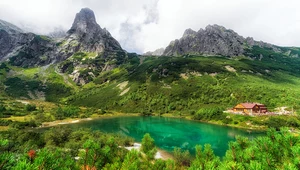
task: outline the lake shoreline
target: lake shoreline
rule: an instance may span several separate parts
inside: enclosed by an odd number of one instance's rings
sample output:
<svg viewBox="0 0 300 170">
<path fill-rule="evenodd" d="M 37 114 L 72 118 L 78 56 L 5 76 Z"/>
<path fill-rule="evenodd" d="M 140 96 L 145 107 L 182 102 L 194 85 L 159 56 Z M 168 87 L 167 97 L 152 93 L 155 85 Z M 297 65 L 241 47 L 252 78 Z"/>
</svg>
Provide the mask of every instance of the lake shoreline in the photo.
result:
<svg viewBox="0 0 300 170">
<path fill-rule="evenodd" d="M 257 128 L 252 126 L 250 127 L 239 126 L 237 125 L 225 124 L 213 121 L 207 121 L 199 120 L 195 120 L 190 117 L 186 116 L 178 116 L 170 114 L 164 114 L 162 115 L 152 115 L 155 116 L 160 117 L 177 118 L 193 121 L 198 122 L 210 124 L 222 126 L 227 127 L 231 127 L 244 130 L 255 131 L 265 131 L 269 128 L 263 127 L 257 127 Z"/>
<path fill-rule="evenodd" d="M 109 118 L 122 117 L 141 116 L 140 114 L 130 113 L 118 113 L 116 114 L 110 114 L 93 116 L 88 118 L 80 118 L 70 119 L 70 118 L 62 120 L 58 120 L 50 122 L 44 122 L 41 127 L 37 127 L 37 129 L 44 128 L 55 127 L 55 126 L 71 124 L 79 123 L 81 122 L 94 120 L 101 119 Z M 169 152 L 160 148 L 157 148 L 157 154 L 155 155 L 159 155 L 157 159 L 167 160 L 170 159 L 174 160 L 174 156 Z M 139 142 L 138 144 L 140 144 Z"/>
<path fill-rule="evenodd" d="M 43 122 L 41 126 L 37 128 L 39 128 L 52 127 L 60 125 L 72 124 L 77 123 L 84 121 L 88 121 L 97 119 L 108 118 L 134 116 L 144 116 L 138 113 L 126 113 L 116 112 L 111 114 L 97 115 L 93 115 L 87 118 L 69 118 L 61 120 L 57 120 L 49 122 Z M 206 121 L 198 120 L 194 120 L 190 117 L 186 116 L 178 116 L 170 114 L 164 114 L 160 115 L 154 114 L 149 116 L 153 116 L 158 117 L 172 118 L 176 118 L 188 120 L 198 122 L 216 125 L 235 128 L 250 131 L 265 131 L 269 128 L 263 127 L 256 127 L 250 126 L 252 127 L 247 127 L 235 125 L 230 125 L 217 122 L 213 121 Z"/>
<path fill-rule="evenodd" d="M 94 115 L 89 118 L 79 119 L 66 119 L 64 120 L 51 122 L 51 124 L 49 124 L 49 122 L 43 124 L 43 127 L 38 128 L 41 129 L 46 128 L 44 129 L 50 128 L 54 126 L 64 125 L 71 124 L 77 124 L 73 126 L 79 126 L 77 125 L 78 123 L 80 127 L 80 123 L 81 121 L 83 125 L 88 125 L 87 128 L 90 123 L 84 121 L 88 121 L 95 120 L 97 123 L 97 120 L 101 121 L 107 119 L 107 121 L 114 121 L 113 118 L 122 119 L 123 116 L 127 121 L 131 116 L 134 120 L 138 119 L 139 122 L 143 122 L 144 118 L 146 119 L 144 120 L 152 120 L 151 116 L 152 118 L 153 116 L 153 120 L 168 121 L 172 121 L 174 123 L 178 123 L 178 125 L 185 127 L 186 125 L 185 121 L 190 121 L 192 125 L 193 124 L 197 126 L 203 126 L 205 127 L 212 123 L 203 122 L 203 125 L 201 125 L 200 121 L 191 120 L 184 117 L 177 117 L 173 116 L 168 119 L 168 115 L 162 116 L 160 120 L 160 116 L 156 115 L 148 116 L 143 116 L 140 114 L 134 114 L 116 113 L 116 114 Z M 167 149 L 161 144 L 159 144 L 160 138 L 156 140 L 158 140 L 157 148 L 159 152 L 158 154 L 161 156 L 161 159 L 174 159 L 174 155 L 172 155 L 172 151 L 168 149 Z M 204 130 L 200 128 L 197 132 L 194 132 L 191 134 L 195 139 L 192 141 L 196 141 L 202 138 L 198 133 L 202 132 Z M 233 128 L 232 130 L 237 129 L 234 131 L 244 131 L 240 133 L 244 133 L 250 135 L 253 131 L 255 134 L 255 130 L 249 131 L 248 130 L 248 134 L 245 130 L 238 130 L 238 128 Z M 227 141 L 227 136 L 231 136 L 228 138 L 232 138 L 235 134 L 235 132 L 233 133 L 228 133 L 228 135 L 226 131 L 225 137 Z M 150 129 L 155 129 L 157 124 L 155 123 L 150 122 Z M 218 140 L 213 142 L 212 145 L 216 144 L 219 148 L 221 146 Z M 110 127 L 114 129 L 115 129 L 112 122 L 108 124 L 107 123 L 106 127 Z M 220 126 L 215 128 L 224 129 L 229 129 L 224 126 L 219 125 L 217 126 Z M 177 146 L 179 147 L 184 144 L 186 144 L 186 141 L 183 141 L 179 140 L 179 141 L 181 145 Z M 129 133 L 126 129 L 122 129 L 124 133 Z M 143 132 L 144 133 L 151 133 L 146 130 L 145 128 Z M 134 140 L 137 142 L 140 141 L 140 138 Z M 194 145 L 195 144 L 191 141 L 190 145 Z M 222 155 L 222 152 L 218 154 Z M 178 133 L 182 133 L 180 132 L 175 132 Z M 203 145 L 205 144 L 200 143 Z M 118 126 L 120 126 L 119 123 Z M 195 129 L 197 128 L 192 128 Z M 112 133 L 114 132 L 109 132 Z M 172 139 L 174 138 L 169 138 Z M 173 145 L 176 146 L 178 145 Z M 163 147 L 161 148 L 158 147 Z"/>
<path fill-rule="evenodd" d="M 93 115 L 87 118 L 69 118 L 61 120 L 57 120 L 49 122 L 43 122 L 41 126 L 36 128 L 45 128 L 57 126 L 61 125 L 65 125 L 70 124 L 79 123 L 83 121 L 89 121 L 98 119 L 107 118 L 121 117 L 134 116 L 140 116 L 139 114 L 133 113 L 113 113 L 113 114 L 95 115 Z"/>
</svg>

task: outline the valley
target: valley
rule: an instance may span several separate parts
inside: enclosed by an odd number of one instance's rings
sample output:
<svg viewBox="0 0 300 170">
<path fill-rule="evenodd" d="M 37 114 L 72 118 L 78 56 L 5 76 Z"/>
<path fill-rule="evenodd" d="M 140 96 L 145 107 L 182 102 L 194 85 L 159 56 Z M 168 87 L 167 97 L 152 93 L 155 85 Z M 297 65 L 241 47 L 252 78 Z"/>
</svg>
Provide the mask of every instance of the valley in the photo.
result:
<svg viewBox="0 0 300 170">
<path fill-rule="evenodd" d="M 187 29 L 181 38 L 173 41 L 165 48 L 143 54 L 130 53 L 123 49 L 106 28 L 102 28 L 96 21 L 94 12 L 88 8 L 83 8 L 77 13 L 70 29 L 60 39 L 27 32 L 5 21 L 0 20 L 0 169 L 160 169 L 248 169 L 296 169 L 300 167 L 299 143 L 300 114 L 300 47 L 283 47 L 244 37 L 231 30 L 219 25 L 210 25 L 198 31 Z M 251 112 L 257 108 L 251 108 L 250 115 L 246 107 L 238 115 L 233 108 L 241 103 L 258 103 L 269 111 L 256 115 Z M 173 159 L 166 160 L 154 159 L 157 146 L 172 153 Z M 124 147 L 132 146 L 135 141 L 141 142 L 141 151 L 127 151 Z M 262 130 L 264 134 L 249 138 L 247 131 Z M 101 129 L 99 121 L 109 120 Z M 165 129 L 163 137 L 155 132 Z M 199 141 L 197 136 L 208 136 Z"/>
</svg>

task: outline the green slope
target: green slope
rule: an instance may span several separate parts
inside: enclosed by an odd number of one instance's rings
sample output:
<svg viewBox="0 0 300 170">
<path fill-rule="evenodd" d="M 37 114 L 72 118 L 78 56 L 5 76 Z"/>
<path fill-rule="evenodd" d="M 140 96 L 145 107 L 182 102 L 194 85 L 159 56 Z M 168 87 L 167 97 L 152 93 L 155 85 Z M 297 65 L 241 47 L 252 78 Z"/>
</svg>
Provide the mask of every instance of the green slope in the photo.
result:
<svg viewBox="0 0 300 170">
<path fill-rule="evenodd" d="M 251 49 L 248 49 L 247 54 L 249 57 L 244 56 L 232 58 L 217 56 L 199 56 L 187 55 L 179 57 L 153 57 L 139 56 L 135 54 L 126 54 L 126 60 L 110 71 L 101 71 L 93 70 L 96 77 L 91 77 L 91 82 L 83 86 L 78 86 L 68 77 L 68 73 L 59 73 L 58 68 L 61 64 L 42 67 L 30 68 L 23 68 L 12 66 L 6 63 L 2 64 L 0 68 L 0 75 L 1 81 L 0 85 L 2 97 L 8 95 L 14 98 L 26 98 L 39 99 L 38 92 L 42 92 L 47 101 L 58 102 L 81 106 L 85 106 L 125 112 L 153 113 L 165 113 L 174 112 L 182 114 L 193 113 L 201 108 L 217 106 L 228 108 L 232 107 L 240 102 L 260 102 L 266 104 L 271 110 L 277 107 L 286 107 L 297 110 L 300 108 L 298 97 L 300 93 L 299 87 L 300 83 L 300 58 L 296 56 L 300 53 L 298 48 L 293 48 L 281 47 L 282 52 L 275 52 L 271 49 L 255 46 Z M 99 60 L 97 57 L 89 61 L 90 66 L 99 64 Z M 89 73 L 89 68 L 83 68 L 82 72 Z"/>
<path fill-rule="evenodd" d="M 271 109 L 282 106 L 287 106 L 295 109 L 299 108 L 297 96 L 300 94 L 298 87 L 300 85 L 299 72 L 299 68 L 296 64 L 287 66 L 277 61 L 263 60 L 261 61 L 244 58 L 236 59 L 220 57 L 185 56 L 181 57 L 146 57 L 144 61 L 131 72 L 125 68 L 118 68 L 99 77 L 111 81 L 105 83 L 98 81 L 93 85 L 68 98 L 68 102 L 71 104 L 110 109 L 125 112 L 151 112 L 164 113 L 176 111 L 185 113 L 195 111 L 202 107 L 210 107 L 216 105 L 227 107 L 231 107 L 240 102 L 251 101 L 264 103 Z M 129 81 L 128 85 L 122 90 L 116 86 L 125 81 Z M 295 59 L 288 58 L 286 60 L 292 63 L 299 62 Z M 130 90 L 124 95 L 119 95 L 127 88 Z M 119 73 L 118 78 L 113 78 L 115 73 Z"/>
</svg>

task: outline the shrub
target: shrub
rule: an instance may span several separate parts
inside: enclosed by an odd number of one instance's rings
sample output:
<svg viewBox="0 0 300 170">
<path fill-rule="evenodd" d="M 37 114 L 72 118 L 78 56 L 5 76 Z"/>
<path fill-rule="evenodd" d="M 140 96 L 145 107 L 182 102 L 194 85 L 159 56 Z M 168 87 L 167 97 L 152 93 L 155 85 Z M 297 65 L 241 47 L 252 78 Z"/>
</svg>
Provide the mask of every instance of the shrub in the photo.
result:
<svg viewBox="0 0 300 170">
<path fill-rule="evenodd" d="M 198 111 L 193 117 L 193 119 L 198 120 L 222 120 L 226 119 L 226 114 L 223 113 L 223 109 L 219 107 L 214 107 L 216 108 L 203 108 L 199 110 Z"/>
<path fill-rule="evenodd" d="M 77 107 L 73 106 L 69 106 L 65 107 L 61 107 L 57 108 L 55 115 L 55 118 L 59 120 L 61 120 L 67 117 L 78 117 L 79 115 L 79 111 L 81 110 Z"/>
<path fill-rule="evenodd" d="M 287 126 L 287 122 L 286 121 L 275 116 L 271 116 L 273 117 L 270 117 L 266 123 L 266 125 L 270 128 L 275 128 L 276 130 L 280 130 L 281 127 L 283 127 Z"/>
<path fill-rule="evenodd" d="M 31 112 L 31 111 L 35 111 L 36 109 L 36 105 L 27 104 L 25 107 L 25 110 Z"/>
<path fill-rule="evenodd" d="M 234 120 L 232 118 L 226 118 L 221 121 L 225 124 L 229 124 Z"/>
<path fill-rule="evenodd" d="M 0 113 L 6 111 L 6 110 L 5 106 L 4 106 L 0 104 Z"/>
<path fill-rule="evenodd" d="M 155 145 L 153 137 L 152 139 L 149 133 L 146 133 L 143 138 L 142 140 L 142 144 L 141 149 L 147 156 L 150 159 L 154 159 L 155 153 L 156 155 L 156 150 Z"/>
<path fill-rule="evenodd" d="M 192 159 L 190 154 L 188 150 L 184 151 L 181 151 L 181 148 L 176 147 L 174 150 L 174 158 L 177 164 L 179 164 L 181 166 L 190 166 L 191 160 Z"/>
</svg>

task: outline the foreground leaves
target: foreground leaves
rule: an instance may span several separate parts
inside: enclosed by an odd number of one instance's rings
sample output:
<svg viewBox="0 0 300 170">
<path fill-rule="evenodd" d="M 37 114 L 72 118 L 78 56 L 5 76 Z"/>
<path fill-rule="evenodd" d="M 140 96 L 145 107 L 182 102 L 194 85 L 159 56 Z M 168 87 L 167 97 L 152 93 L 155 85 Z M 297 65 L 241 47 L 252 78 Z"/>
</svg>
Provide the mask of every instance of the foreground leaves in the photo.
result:
<svg viewBox="0 0 300 170">
<path fill-rule="evenodd" d="M 215 155 L 210 145 L 196 146 L 196 156 L 193 158 L 188 151 L 183 151 L 179 148 L 175 148 L 174 153 L 174 160 L 153 159 L 156 152 L 155 142 L 149 134 L 145 134 L 142 143 L 141 151 L 134 150 L 128 151 L 121 146 L 128 142 L 121 137 L 88 130 L 73 130 L 67 129 L 60 131 L 53 129 L 41 135 L 36 135 L 32 132 L 24 132 L 23 136 L 31 135 L 38 142 L 43 144 L 36 145 L 33 141 L 25 142 L 29 139 L 21 138 L 17 140 L 10 140 L 15 138 L 14 135 L 21 135 L 18 133 L 10 133 L 8 139 L 3 139 L 8 136 L 1 134 L 0 139 L 0 169 L 20 169 L 24 170 L 47 169 L 80 169 L 89 170 L 104 169 L 108 170 L 113 169 L 131 170 L 142 169 L 174 170 L 181 169 L 199 170 L 222 169 L 254 170 L 261 169 L 289 169 L 293 170 L 300 169 L 300 138 L 292 134 L 285 127 L 278 132 L 272 129 L 267 132 L 266 136 L 259 137 L 253 140 L 242 137 L 237 137 L 235 142 L 229 142 L 229 148 L 226 153 L 225 157 L 221 159 Z M 26 150 L 30 147 L 40 147 L 40 148 Z M 52 142 L 44 142 L 45 138 Z M 25 149 L 19 149 L 25 146 Z M 51 134 L 56 132 L 57 135 Z M 69 134 L 64 132 L 70 132 Z"/>
</svg>

